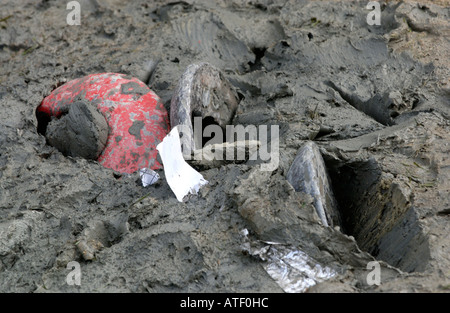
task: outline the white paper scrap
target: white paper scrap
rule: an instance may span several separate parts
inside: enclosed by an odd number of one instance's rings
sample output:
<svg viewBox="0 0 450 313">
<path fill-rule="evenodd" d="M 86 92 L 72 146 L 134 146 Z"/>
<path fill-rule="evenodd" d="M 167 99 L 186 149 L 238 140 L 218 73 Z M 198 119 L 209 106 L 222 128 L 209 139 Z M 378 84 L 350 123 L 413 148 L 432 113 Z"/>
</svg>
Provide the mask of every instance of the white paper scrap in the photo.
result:
<svg viewBox="0 0 450 313">
<path fill-rule="evenodd" d="M 202 186 L 208 184 L 207 180 L 184 160 L 181 149 L 181 144 L 179 134 L 177 127 L 174 127 L 158 146 L 156 147 L 161 157 L 167 182 L 172 190 L 175 194 L 178 201 L 183 202 L 183 199 L 189 194 L 196 194 Z"/>
<path fill-rule="evenodd" d="M 143 187 L 146 187 L 155 183 L 158 181 L 160 177 L 158 173 L 150 169 L 146 168 L 143 168 L 139 170 L 139 172 Z"/>
</svg>

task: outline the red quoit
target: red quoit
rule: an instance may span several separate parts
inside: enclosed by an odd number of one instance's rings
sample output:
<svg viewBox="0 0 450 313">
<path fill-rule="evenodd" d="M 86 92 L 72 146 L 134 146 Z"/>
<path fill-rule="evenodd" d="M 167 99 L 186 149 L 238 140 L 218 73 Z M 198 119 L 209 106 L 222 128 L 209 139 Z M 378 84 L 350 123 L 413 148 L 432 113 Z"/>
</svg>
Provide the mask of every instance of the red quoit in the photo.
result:
<svg viewBox="0 0 450 313">
<path fill-rule="evenodd" d="M 170 129 L 167 111 L 157 95 L 138 79 L 123 74 L 113 73 L 102 73 L 89 75 L 69 82 L 56 89 L 43 100 L 37 111 L 51 116 L 58 117 L 67 112 L 71 104 L 76 101 L 83 101 L 90 102 L 95 105 L 105 118 L 109 126 L 109 133 L 106 146 L 97 161 L 105 167 L 123 173 L 131 173 L 145 167 L 155 170 L 163 167 L 157 160 L 157 152 L 156 147 L 168 133 Z"/>
</svg>

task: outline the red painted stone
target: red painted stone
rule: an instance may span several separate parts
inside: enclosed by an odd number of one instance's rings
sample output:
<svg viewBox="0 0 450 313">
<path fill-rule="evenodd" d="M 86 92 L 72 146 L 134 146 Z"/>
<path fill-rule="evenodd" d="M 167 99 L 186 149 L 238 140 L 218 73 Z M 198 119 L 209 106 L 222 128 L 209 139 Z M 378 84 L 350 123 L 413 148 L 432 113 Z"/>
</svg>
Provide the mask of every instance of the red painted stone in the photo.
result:
<svg viewBox="0 0 450 313">
<path fill-rule="evenodd" d="M 45 98 L 37 110 L 51 116 L 57 117 L 68 111 L 69 106 L 76 100 L 82 100 L 94 103 L 106 119 L 110 129 L 106 146 L 98 159 L 99 163 L 108 168 L 124 173 L 132 173 L 142 168 L 161 169 L 162 165 L 157 161 L 157 152 L 156 147 L 170 131 L 168 114 L 159 97 L 142 82 L 137 79 L 124 74 L 110 73 L 89 75 L 69 82 L 54 90 L 50 95 Z"/>
</svg>

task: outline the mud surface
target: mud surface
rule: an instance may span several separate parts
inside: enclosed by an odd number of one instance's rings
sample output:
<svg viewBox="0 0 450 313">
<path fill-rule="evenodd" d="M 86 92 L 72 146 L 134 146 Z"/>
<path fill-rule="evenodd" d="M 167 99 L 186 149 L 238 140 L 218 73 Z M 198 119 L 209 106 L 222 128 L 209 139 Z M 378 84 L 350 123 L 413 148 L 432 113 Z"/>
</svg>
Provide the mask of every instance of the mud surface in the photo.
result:
<svg viewBox="0 0 450 313">
<path fill-rule="evenodd" d="M 264 271 L 263 261 L 243 252 L 241 231 L 248 228 L 250 240 L 264 240 L 298 247 L 312 258 L 339 274 L 308 289 L 312 292 L 448 292 L 450 284 L 449 197 L 450 167 L 449 5 L 448 1 L 405 2 L 381 1 L 381 26 L 367 25 L 367 1 L 180 1 L 81 1 L 81 26 L 68 26 L 66 4 L 60 1 L 2 1 L 0 17 L 0 292 L 280 292 L 284 290 Z M 196 62 L 208 62 L 221 70 L 237 91 L 241 99 L 232 124 L 251 125 L 280 125 L 280 164 L 274 172 L 261 171 L 257 162 L 222 164 L 200 172 L 210 183 L 186 203 L 179 203 L 165 181 L 163 170 L 156 185 L 141 187 L 138 173 L 123 176 L 85 158 L 66 156 L 48 143 L 39 131 L 35 109 L 50 92 L 63 83 L 92 73 L 119 72 L 151 81 L 150 87 L 161 97 L 167 110 L 180 78 L 189 65 Z M 340 229 L 321 226 L 311 197 L 294 189 L 285 178 L 298 149 L 307 140 L 314 140 L 320 147 L 340 210 L 344 234 Z M 367 263 L 379 259 L 381 266 L 381 285 L 367 285 Z M 79 261 L 82 275 L 80 287 L 67 284 L 68 262 Z M 152 74 L 148 74 L 149 63 L 158 65 Z"/>
</svg>

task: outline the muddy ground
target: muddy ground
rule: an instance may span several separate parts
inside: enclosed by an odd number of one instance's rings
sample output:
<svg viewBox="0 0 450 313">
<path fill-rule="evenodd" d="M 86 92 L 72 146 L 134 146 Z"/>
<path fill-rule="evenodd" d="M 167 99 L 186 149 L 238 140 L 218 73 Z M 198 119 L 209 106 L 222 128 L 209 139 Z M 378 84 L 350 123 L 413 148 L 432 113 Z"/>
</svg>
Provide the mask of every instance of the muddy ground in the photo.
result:
<svg viewBox="0 0 450 313">
<path fill-rule="evenodd" d="M 447 292 L 450 288 L 449 192 L 450 160 L 449 2 L 445 1 L 381 1 L 381 25 L 367 25 L 367 1 L 279 1 L 275 0 L 193 1 L 81 1 L 81 26 L 67 25 L 66 1 L 0 1 L 0 292 L 284 292 L 264 269 L 264 261 L 244 251 L 242 229 L 249 230 L 249 239 L 277 242 L 303 250 L 319 264 L 332 268 L 337 275 L 306 290 L 310 292 Z M 200 171 L 210 183 L 188 202 L 179 204 L 160 171 L 161 179 L 155 186 L 141 187 L 138 174 L 122 175 L 86 159 L 66 157 L 48 144 L 39 128 L 35 110 L 46 95 L 65 82 L 92 73 L 117 72 L 144 77 L 143 65 L 149 60 L 161 59 L 149 86 L 162 98 L 167 109 L 179 79 L 188 65 L 205 60 L 223 71 L 242 98 L 232 124 L 253 125 L 280 125 L 279 165 L 273 172 L 261 171 L 258 162 L 224 165 Z M 298 149 L 307 139 L 316 141 L 325 160 L 343 220 L 342 228 L 323 227 L 315 214 L 311 197 L 294 190 L 285 177 Z M 367 284 L 368 262 L 375 260 L 381 263 L 380 285 Z M 81 285 L 67 285 L 68 262 L 80 263 Z"/>
</svg>

